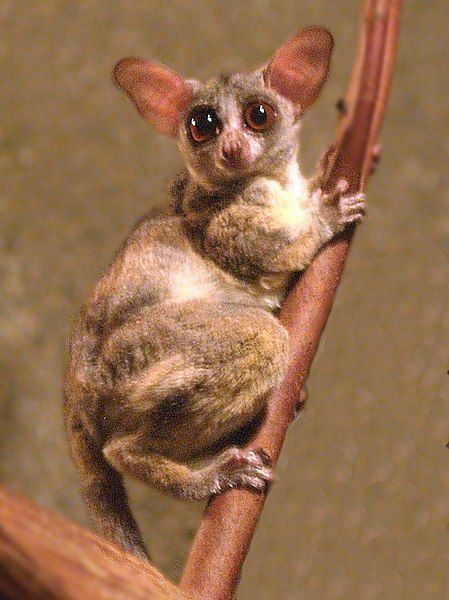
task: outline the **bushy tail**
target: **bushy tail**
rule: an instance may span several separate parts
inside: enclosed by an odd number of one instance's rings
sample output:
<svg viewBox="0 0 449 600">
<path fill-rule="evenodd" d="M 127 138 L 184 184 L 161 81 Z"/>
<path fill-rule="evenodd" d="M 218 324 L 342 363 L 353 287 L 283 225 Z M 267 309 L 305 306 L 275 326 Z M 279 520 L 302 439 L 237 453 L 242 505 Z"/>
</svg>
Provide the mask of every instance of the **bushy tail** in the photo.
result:
<svg viewBox="0 0 449 600">
<path fill-rule="evenodd" d="M 80 474 L 82 496 L 87 505 L 90 519 L 95 533 L 115 543 L 140 558 L 149 559 L 147 551 L 137 524 L 130 510 L 128 499 L 122 476 L 106 461 L 103 455 L 101 446 L 79 422 L 73 424 L 67 423 L 72 456 Z"/>
</svg>

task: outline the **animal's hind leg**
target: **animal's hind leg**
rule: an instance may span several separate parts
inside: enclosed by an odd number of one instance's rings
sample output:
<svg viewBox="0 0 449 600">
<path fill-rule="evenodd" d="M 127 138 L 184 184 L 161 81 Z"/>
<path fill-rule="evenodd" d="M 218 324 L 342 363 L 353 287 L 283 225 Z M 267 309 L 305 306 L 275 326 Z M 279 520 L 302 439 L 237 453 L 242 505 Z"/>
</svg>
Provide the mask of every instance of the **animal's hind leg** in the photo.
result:
<svg viewBox="0 0 449 600">
<path fill-rule="evenodd" d="M 127 422 L 133 425 L 118 431 L 116 426 L 110 429 L 110 440 L 131 433 L 143 433 L 149 448 L 165 455 L 185 459 L 194 458 L 248 424 L 263 412 L 269 394 L 280 380 L 286 362 L 287 334 L 277 319 L 265 311 L 256 307 L 227 303 L 215 303 L 197 300 L 180 303 L 167 303 L 143 308 L 110 336 L 103 347 L 103 359 L 116 374 L 115 393 L 120 400 L 122 416 L 115 421 L 118 427 Z"/>
<path fill-rule="evenodd" d="M 110 336 L 103 348 L 103 359 L 114 367 L 118 403 L 117 414 L 104 447 L 104 454 L 109 463 L 123 475 L 128 474 L 147 484 L 186 499 L 203 499 L 230 487 L 243 486 L 261 490 L 271 477 L 267 456 L 262 452 L 251 452 L 234 447 L 219 451 L 233 442 L 233 436 L 263 414 L 267 398 L 282 375 L 286 357 L 287 335 L 278 320 L 264 310 L 239 304 L 223 304 L 200 301 L 190 301 L 145 307 Z M 205 467 L 191 468 L 190 463 L 199 459 L 206 462 Z"/>
<path fill-rule="evenodd" d="M 189 500 L 202 500 L 230 488 L 240 486 L 262 491 L 272 478 L 269 458 L 261 451 L 251 451 L 235 448 L 229 448 L 218 455 L 205 466 L 196 469 L 177 461 L 169 459 L 155 452 L 149 452 L 145 450 L 146 445 L 139 435 L 128 435 L 110 442 L 103 451 L 107 460 L 117 471 L 135 478 L 141 482 L 172 494 L 179 498 Z"/>
</svg>

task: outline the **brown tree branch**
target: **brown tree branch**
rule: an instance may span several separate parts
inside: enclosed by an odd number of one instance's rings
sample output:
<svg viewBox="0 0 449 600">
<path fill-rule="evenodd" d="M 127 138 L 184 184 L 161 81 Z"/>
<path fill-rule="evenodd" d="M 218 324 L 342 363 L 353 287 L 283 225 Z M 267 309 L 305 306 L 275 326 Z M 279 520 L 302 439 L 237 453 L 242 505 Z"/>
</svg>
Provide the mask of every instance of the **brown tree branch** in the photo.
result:
<svg viewBox="0 0 449 600">
<path fill-rule="evenodd" d="M 358 51 L 345 104 L 347 108 L 337 134 L 336 149 L 330 161 L 324 187 L 330 189 L 341 177 L 348 180 L 352 191 L 364 189 L 372 166 L 373 152 L 386 106 L 397 41 L 402 0 L 365 0 Z M 290 334 L 290 357 L 285 379 L 269 401 L 267 418 L 251 443 L 252 448 L 262 447 L 277 461 L 289 425 L 331 309 L 343 270 L 353 232 L 352 228 L 321 252 L 297 283 L 284 304 L 280 317 Z M 211 500 L 196 535 L 180 587 L 197 599 L 212 600 L 229 600 L 237 584 L 241 569 L 265 501 L 265 496 L 239 489 L 227 492 Z"/>
<path fill-rule="evenodd" d="M 164 578 L 155 568 L 77 526 L 58 515 L 50 513 L 26 500 L 0 488 L 0 597 L 5 600 L 17 599 L 62 600 L 186 600 L 186 596 Z"/>
</svg>

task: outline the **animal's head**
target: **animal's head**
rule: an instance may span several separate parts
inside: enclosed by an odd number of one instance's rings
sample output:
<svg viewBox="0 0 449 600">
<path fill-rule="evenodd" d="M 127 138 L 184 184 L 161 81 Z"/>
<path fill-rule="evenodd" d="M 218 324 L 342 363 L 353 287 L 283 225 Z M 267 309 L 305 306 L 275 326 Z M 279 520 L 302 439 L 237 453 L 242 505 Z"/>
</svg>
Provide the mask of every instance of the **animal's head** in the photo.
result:
<svg viewBox="0 0 449 600">
<path fill-rule="evenodd" d="M 136 58 L 122 59 L 114 69 L 114 81 L 129 95 L 144 118 L 163 134 L 175 137 L 192 176 L 205 185 L 214 185 L 233 181 L 258 173 L 266 175 L 277 170 L 296 150 L 298 129 L 302 115 L 316 100 L 327 77 L 333 44 L 332 36 L 325 28 L 312 27 L 304 30 L 280 47 L 266 66 L 249 74 L 227 74 L 204 84 L 185 79 L 163 66 Z"/>
</svg>

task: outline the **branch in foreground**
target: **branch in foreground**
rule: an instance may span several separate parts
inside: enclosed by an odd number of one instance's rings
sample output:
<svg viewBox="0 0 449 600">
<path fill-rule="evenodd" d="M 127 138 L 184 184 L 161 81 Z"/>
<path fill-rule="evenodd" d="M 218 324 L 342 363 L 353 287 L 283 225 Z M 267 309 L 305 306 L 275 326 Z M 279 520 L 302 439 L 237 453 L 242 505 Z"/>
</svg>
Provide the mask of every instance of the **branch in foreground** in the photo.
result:
<svg viewBox="0 0 449 600">
<path fill-rule="evenodd" d="M 395 54 L 402 0 L 365 0 L 358 51 L 346 101 L 347 111 L 341 122 L 337 137 L 336 148 L 326 175 L 324 188 L 329 189 L 342 177 L 350 182 L 350 191 L 364 190 L 371 168 L 374 149 L 385 110 Z M 290 334 L 290 357 L 285 379 L 270 400 L 266 420 L 251 443 L 252 448 L 264 448 L 276 462 L 289 425 L 300 397 L 300 391 L 306 379 L 339 284 L 353 233 L 351 229 L 321 252 L 297 283 L 284 304 L 280 317 Z M 211 500 L 205 512 L 202 523 L 196 535 L 180 587 L 196 598 L 211 600 L 229 600 L 237 585 L 240 572 L 266 498 L 246 490 L 237 489 L 225 493 Z"/>
<path fill-rule="evenodd" d="M 152 566 L 124 552 L 119 548 L 98 538 L 56 514 L 47 512 L 24 499 L 0 488 L 0 597 L 6 599 L 79 600 L 84 599 L 121 600 L 186 600 L 186 596 L 170 583 Z"/>
</svg>

